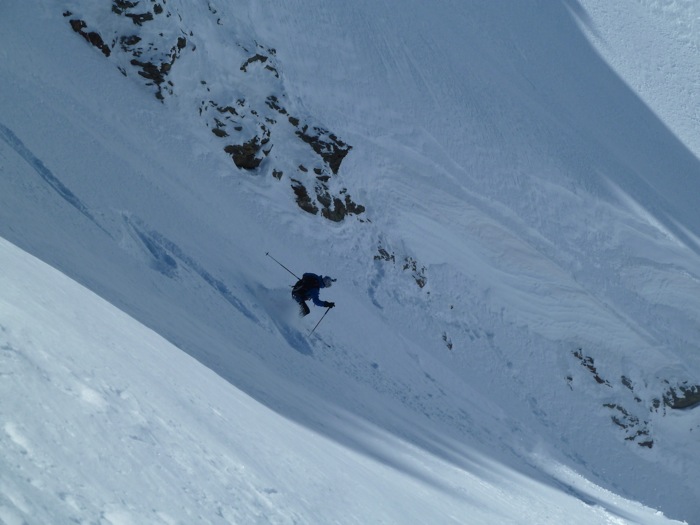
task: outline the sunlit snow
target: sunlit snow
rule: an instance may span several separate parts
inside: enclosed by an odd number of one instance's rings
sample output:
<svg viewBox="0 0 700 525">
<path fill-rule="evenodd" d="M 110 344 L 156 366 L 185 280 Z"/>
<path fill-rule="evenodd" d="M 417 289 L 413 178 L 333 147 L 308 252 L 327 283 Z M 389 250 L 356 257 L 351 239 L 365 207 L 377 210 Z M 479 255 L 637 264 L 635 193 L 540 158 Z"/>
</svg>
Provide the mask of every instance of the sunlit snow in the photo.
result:
<svg viewBox="0 0 700 525">
<path fill-rule="evenodd" d="M 672 394 L 700 387 L 700 172 L 696 80 L 700 68 L 698 8 L 690 2 L 580 0 L 492 2 L 351 1 L 113 2 L 28 0 L 0 6 L 0 523 L 203 524 L 248 523 L 662 524 L 699 522 L 700 407 L 672 408 Z M 156 26 L 119 19 L 123 29 L 156 40 L 169 30 L 187 38 L 162 90 L 163 100 L 118 52 L 120 39 L 103 35 L 116 52 L 109 58 L 74 31 L 68 21 L 77 16 L 100 29 L 129 6 L 156 14 Z M 254 100 L 270 108 L 261 118 L 275 139 L 257 169 L 237 169 L 206 115 L 229 95 L 249 110 L 240 127 L 248 133 Z M 294 178 L 314 174 L 330 196 L 350 196 L 365 209 L 338 222 L 302 210 L 295 202 Z M 352 146 L 335 175 L 304 163 L 314 151 L 289 126 L 299 116 Z M 338 278 L 320 297 L 336 304 L 314 332 L 323 308 L 300 320 L 290 295 L 291 273 L 316 272 Z M 274 67 L 242 60 L 257 50 L 274 50 Z"/>
</svg>

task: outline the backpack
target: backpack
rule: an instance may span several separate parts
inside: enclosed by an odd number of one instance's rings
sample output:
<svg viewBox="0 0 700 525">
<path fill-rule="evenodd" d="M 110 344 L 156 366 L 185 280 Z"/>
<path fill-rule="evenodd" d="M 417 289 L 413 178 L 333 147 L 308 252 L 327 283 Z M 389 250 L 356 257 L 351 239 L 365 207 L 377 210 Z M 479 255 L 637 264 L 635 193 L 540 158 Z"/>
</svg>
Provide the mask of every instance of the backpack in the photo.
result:
<svg viewBox="0 0 700 525">
<path fill-rule="evenodd" d="M 294 286 L 292 290 L 292 294 L 302 296 L 306 295 L 311 289 L 320 287 L 320 278 L 314 274 L 309 273 L 305 273 L 302 277 Z"/>
</svg>

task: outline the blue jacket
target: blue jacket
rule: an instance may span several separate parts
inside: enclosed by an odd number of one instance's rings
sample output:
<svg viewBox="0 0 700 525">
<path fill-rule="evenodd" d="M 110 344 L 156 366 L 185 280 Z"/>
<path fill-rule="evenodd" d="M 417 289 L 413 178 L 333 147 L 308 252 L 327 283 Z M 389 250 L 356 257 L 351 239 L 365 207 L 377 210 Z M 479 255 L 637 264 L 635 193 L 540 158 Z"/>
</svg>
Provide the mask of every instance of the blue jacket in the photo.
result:
<svg viewBox="0 0 700 525">
<path fill-rule="evenodd" d="M 320 288 L 325 288 L 323 277 L 312 273 L 304 273 L 301 279 L 295 284 L 292 294 L 296 298 L 300 299 L 304 301 L 311 299 L 315 305 L 322 307 L 326 306 L 326 302 L 320 300 L 319 295 Z"/>
</svg>

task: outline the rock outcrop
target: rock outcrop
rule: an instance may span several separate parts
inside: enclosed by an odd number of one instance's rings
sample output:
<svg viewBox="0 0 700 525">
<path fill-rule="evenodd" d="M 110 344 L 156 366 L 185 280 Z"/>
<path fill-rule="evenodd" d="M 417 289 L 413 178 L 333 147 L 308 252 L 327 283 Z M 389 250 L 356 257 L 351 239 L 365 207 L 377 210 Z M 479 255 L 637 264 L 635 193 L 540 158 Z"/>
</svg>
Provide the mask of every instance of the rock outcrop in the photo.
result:
<svg viewBox="0 0 700 525">
<path fill-rule="evenodd" d="M 237 25 L 233 19 L 227 19 L 209 2 L 207 13 L 176 7 L 164 0 L 112 0 L 110 13 L 89 20 L 89 10 L 78 0 L 68 3 L 72 9 L 63 13 L 73 29 L 114 63 L 125 76 L 137 75 L 161 102 L 177 97 L 179 106 L 197 111 L 203 125 L 212 130 L 212 145 L 227 153 L 238 170 L 271 176 L 276 180 L 289 183 L 293 198 L 302 210 L 336 222 L 365 213 L 365 207 L 353 200 L 347 188 L 338 182 L 341 166 L 352 147 L 308 115 L 295 114 L 285 103 L 287 96 L 275 50 L 260 44 L 254 34 L 241 35 L 233 47 L 228 36 Z M 204 46 L 216 46 L 210 40 L 217 26 L 221 27 L 221 47 L 215 51 L 228 58 L 203 70 L 200 63 L 205 57 L 199 49 Z M 203 15 L 212 21 L 205 42 L 194 30 Z M 306 147 L 293 149 L 281 147 L 295 141 Z M 311 166 L 306 171 L 290 166 Z M 198 78 L 205 72 L 215 78 Z M 271 151 L 283 150 L 275 157 Z"/>
</svg>

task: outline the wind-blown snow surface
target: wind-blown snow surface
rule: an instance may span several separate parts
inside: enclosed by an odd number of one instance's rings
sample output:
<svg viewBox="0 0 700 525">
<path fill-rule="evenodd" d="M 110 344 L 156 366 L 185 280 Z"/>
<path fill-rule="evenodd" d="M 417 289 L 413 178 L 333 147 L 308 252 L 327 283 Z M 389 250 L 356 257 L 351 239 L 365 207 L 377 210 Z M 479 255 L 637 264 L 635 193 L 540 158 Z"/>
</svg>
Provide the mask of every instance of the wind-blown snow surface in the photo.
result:
<svg viewBox="0 0 700 525">
<path fill-rule="evenodd" d="M 566 468 L 547 462 L 579 492 L 575 495 L 525 477 L 483 456 L 461 457 L 458 465 L 338 409 L 333 410 L 337 425 L 353 443 L 338 442 L 283 417 L 249 397 L 154 333 L 63 275 L 3 240 L 0 244 L 0 261 L 3 267 L 0 336 L 3 363 L 0 495 L 0 522 L 10 525 L 25 523 L 335 523 L 623 523 L 616 515 L 636 522 L 669 523 L 659 515 L 594 486 Z M 319 412 L 328 410 L 324 400 L 297 394 Z M 445 440 L 442 445 L 463 448 Z"/>
<path fill-rule="evenodd" d="M 0 8 L 0 235 L 69 276 L 128 314 L 122 313 L 6 242 L 2 242 L 2 446 L 0 518 L 8 522 L 188 523 L 193 522 L 652 523 L 698 520 L 699 413 L 654 406 L 670 385 L 700 383 L 699 212 L 695 203 L 700 181 L 693 122 L 681 111 L 695 100 L 687 71 L 700 71 L 691 53 L 679 54 L 678 85 L 662 67 L 637 73 L 624 40 L 643 43 L 635 28 L 615 25 L 603 2 L 422 3 L 289 1 L 215 6 L 222 22 L 275 49 L 289 97 L 354 147 L 341 168 L 342 181 L 367 208 L 366 222 L 331 223 L 297 209 L 286 181 L 237 171 L 190 113 L 184 91 L 161 103 L 71 31 L 57 2 L 34 0 Z M 318 318 L 297 322 L 288 295 L 293 278 L 264 254 L 268 250 L 296 272 L 330 273 L 340 280 L 322 296 L 337 302 L 314 337 L 305 335 Z M 650 3 L 629 2 L 634 22 L 665 30 L 650 35 L 647 49 L 687 50 L 697 41 L 677 37 L 681 16 Z M 201 42 L 225 42 L 202 6 L 173 2 L 188 19 L 197 19 Z M 210 61 L 185 61 L 192 76 L 216 77 Z M 661 75 L 678 96 L 658 98 L 653 75 Z M 599 384 L 574 353 L 594 358 Z"/>
</svg>

